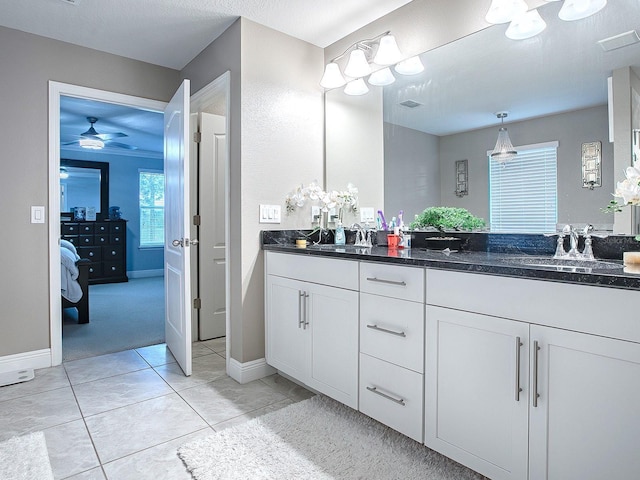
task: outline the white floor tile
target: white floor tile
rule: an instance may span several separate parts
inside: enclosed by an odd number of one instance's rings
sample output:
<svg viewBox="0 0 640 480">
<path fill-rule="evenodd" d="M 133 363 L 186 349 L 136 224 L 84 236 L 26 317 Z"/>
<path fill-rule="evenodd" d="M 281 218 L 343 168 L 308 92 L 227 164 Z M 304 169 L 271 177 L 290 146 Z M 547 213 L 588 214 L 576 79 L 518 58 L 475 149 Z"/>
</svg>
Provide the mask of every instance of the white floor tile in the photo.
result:
<svg viewBox="0 0 640 480">
<path fill-rule="evenodd" d="M 221 337 L 209 340 L 208 340 L 201 342 L 201 343 L 211 349 L 215 352 L 218 353 L 224 351 L 226 348 L 226 337 Z"/>
<path fill-rule="evenodd" d="M 218 432 L 223 430 L 246 422 L 250 420 L 275 411 L 295 403 L 292 399 L 286 399 L 275 403 L 233 418 L 229 420 L 213 425 L 213 429 Z"/>
<path fill-rule="evenodd" d="M 63 366 L 59 366 L 48 368 L 35 370 L 35 378 L 31 381 L 0 387 L 0 402 L 12 399 L 65 387 L 69 387 L 70 385 L 66 372 Z"/>
<path fill-rule="evenodd" d="M 178 364 L 171 364 L 157 367 L 153 367 L 158 373 L 174 390 L 178 391 L 222 378 L 226 377 L 226 363 L 224 359 L 213 352 L 209 355 L 193 358 L 192 363 L 192 374 L 189 378 L 184 375 Z"/>
<path fill-rule="evenodd" d="M 158 366 L 177 362 L 169 350 L 165 343 L 161 344 L 144 347 L 136 349 L 136 352 L 144 358 L 150 366 Z"/>
<path fill-rule="evenodd" d="M 100 465 L 87 430 L 83 420 L 79 420 L 49 428 L 44 431 L 51 464 L 54 475 L 56 479 L 60 479 L 75 475 L 100 466 Z"/>
<path fill-rule="evenodd" d="M 72 385 L 83 383 L 148 368 L 149 366 L 138 353 L 133 350 L 129 350 L 121 352 L 67 362 L 64 365 Z"/>
<path fill-rule="evenodd" d="M 64 480 L 106 480 L 104 475 L 101 466 L 82 473 L 68 477 Z"/>
</svg>

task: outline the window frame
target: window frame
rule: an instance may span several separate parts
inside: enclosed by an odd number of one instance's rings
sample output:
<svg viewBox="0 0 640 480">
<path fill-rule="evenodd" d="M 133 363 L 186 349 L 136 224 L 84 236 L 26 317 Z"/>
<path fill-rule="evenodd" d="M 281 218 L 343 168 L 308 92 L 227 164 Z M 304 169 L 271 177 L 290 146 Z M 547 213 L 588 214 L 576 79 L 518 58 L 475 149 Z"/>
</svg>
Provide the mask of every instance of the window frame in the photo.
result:
<svg viewBox="0 0 640 480">
<path fill-rule="evenodd" d="M 159 169 L 145 168 L 138 168 L 138 202 L 139 224 L 139 243 L 138 247 L 141 249 L 145 249 L 164 248 L 165 244 L 164 233 L 164 216 L 165 212 L 164 197 L 164 191 L 166 191 L 166 179 L 165 172 Z M 162 175 L 163 179 L 163 203 L 162 207 L 156 206 L 143 206 L 140 197 L 140 182 L 143 174 Z M 143 243 L 143 230 L 143 210 L 161 210 L 163 219 L 163 228 L 162 243 Z"/>
</svg>

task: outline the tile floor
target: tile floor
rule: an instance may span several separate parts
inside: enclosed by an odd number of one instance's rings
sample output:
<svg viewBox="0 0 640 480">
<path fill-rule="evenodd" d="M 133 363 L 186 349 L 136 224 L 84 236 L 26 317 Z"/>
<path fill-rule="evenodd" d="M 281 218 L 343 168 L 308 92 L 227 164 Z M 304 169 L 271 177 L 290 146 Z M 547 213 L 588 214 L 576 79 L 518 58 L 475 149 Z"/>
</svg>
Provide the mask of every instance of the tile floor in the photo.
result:
<svg viewBox="0 0 640 480">
<path fill-rule="evenodd" d="M 221 338 L 193 344 L 193 375 L 185 378 L 164 344 L 68 362 L 60 366 L 36 371 L 36 378 L 32 381 L 0 388 L 0 441 L 29 432 L 41 430 L 45 433 L 51 463 L 56 479 L 94 480 L 163 479 L 179 480 L 191 478 L 176 454 L 177 448 L 183 444 L 227 427 L 311 397 L 312 393 L 280 376 L 274 375 L 242 386 L 225 375 L 225 339 Z"/>
</svg>

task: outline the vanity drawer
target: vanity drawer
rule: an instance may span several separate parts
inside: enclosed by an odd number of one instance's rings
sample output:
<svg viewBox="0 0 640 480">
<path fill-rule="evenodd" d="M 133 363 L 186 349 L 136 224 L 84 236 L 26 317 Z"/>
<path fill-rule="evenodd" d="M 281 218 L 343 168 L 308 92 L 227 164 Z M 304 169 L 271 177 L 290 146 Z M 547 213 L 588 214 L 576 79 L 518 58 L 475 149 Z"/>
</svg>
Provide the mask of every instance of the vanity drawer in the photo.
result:
<svg viewBox="0 0 640 480">
<path fill-rule="evenodd" d="M 113 260 L 121 260 L 124 256 L 124 250 L 122 246 L 106 246 L 102 248 L 102 255 L 104 261 Z"/>
<path fill-rule="evenodd" d="M 420 268 L 362 262 L 360 263 L 360 291 L 373 294 L 418 302 L 424 302 L 424 269 Z"/>
<path fill-rule="evenodd" d="M 423 375 L 383 361 L 364 354 L 360 354 L 360 381 L 359 410 L 363 413 L 421 443 L 423 442 Z"/>
<path fill-rule="evenodd" d="M 81 258 L 88 259 L 94 262 L 100 262 L 102 258 L 102 251 L 101 247 L 97 246 L 92 246 L 88 247 L 77 247 L 78 254 Z"/>
<path fill-rule="evenodd" d="M 358 262 L 346 260 L 295 254 L 286 254 L 266 251 L 266 264 L 267 274 L 290 278 L 318 284 L 323 284 L 345 289 L 358 290 Z"/>
<path fill-rule="evenodd" d="M 424 373 L 424 305 L 420 303 L 377 296 L 372 294 L 360 293 L 360 351 L 369 355 L 420 373 Z"/>
</svg>

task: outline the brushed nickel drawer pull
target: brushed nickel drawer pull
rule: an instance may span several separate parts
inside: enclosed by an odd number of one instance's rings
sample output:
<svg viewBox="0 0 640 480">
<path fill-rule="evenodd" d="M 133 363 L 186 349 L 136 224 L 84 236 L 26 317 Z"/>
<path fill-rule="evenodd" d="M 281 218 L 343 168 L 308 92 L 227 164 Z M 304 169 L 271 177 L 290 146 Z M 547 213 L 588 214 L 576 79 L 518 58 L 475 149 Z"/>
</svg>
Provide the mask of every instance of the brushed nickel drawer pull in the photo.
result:
<svg viewBox="0 0 640 480">
<path fill-rule="evenodd" d="M 377 277 L 368 277 L 366 278 L 368 281 L 382 283 L 393 285 L 402 286 L 407 286 L 406 282 L 402 281 L 396 281 L 381 279 L 375 278 Z"/>
<path fill-rule="evenodd" d="M 368 323 L 367 328 L 368 328 L 382 332 L 402 337 L 406 337 L 406 336 L 405 332 L 398 332 L 379 327 L 376 325 L 369 325 Z"/>
<path fill-rule="evenodd" d="M 302 305 L 305 294 L 303 291 L 299 290 L 298 305 L 298 328 L 299 328 L 305 324 L 303 313 L 303 309 Z"/>
<path fill-rule="evenodd" d="M 397 399 L 389 395 L 384 393 L 377 390 L 377 387 L 371 387 L 367 386 L 366 389 L 384 398 L 392 401 L 402 406 L 406 406 L 404 399 L 400 398 L 401 399 Z"/>
<path fill-rule="evenodd" d="M 522 389 L 520 386 L 520 355 L 521 347 L 523 344 L 520 337 L 516 337 L 516 355 L 515 368 L 516 372 L 515 387 L 515 401 L 519 402 L 520 396 L 521 391 L 522 393 Z"/>
<path fill-rule="evenodd" d="M 537 341 L 533 341 L 533 347 L 534 351 L 533 353 L 534 357 L 533 362 L 533 378 L 532 406 L 537 408 L 538 404 L 538 398 L 541 396 L 538 392 L 538 354 L 540 347 Z"/>
</svg>

